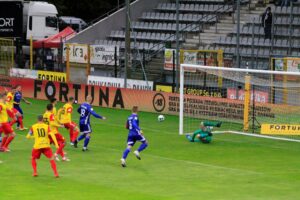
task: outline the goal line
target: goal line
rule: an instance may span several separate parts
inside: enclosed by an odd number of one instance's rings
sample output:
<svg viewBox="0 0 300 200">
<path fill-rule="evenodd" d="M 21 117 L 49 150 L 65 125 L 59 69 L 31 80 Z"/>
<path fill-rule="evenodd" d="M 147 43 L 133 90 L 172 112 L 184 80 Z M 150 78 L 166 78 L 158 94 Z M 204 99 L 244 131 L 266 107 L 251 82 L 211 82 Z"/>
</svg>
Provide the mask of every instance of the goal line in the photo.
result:
<svg viewBox="0 0 300 200">
<path fill-rule="evenodd" d="M 229 131 L 212 131 L 213 136 L 214 135 L 225 134 L 235 134 L 244 136 L 248 136 L 253 137 L 267 139 L 278 140 L 282 141 L 295 142 L 300 143 L 300 140 L 289 138 L 276 137 L 267 135 L 263 135 L 255 133 L 249 133 L 237 131 L 233 131 L 227 130 Z M 185 135 L 189 134 L 190 135 L 194 133 L 186 133 Z"/>
</svg>

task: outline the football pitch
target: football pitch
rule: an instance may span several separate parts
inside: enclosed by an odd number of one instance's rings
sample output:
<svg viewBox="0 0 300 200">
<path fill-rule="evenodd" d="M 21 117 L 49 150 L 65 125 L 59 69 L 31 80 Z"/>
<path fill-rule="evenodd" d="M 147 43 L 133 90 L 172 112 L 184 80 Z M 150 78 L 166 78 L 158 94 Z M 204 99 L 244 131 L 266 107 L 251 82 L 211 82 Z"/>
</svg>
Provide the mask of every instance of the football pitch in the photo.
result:
<svg viewBox="0 0 300 200">
<path fill-rule="evenodd" d="M 211 144 L 191 143 L 186 140 L 184 136 L 178 136 L 178 116 L 167 116 L 164 122 L 157 122 L 157 114 L 140 112 L 140 124 L 149 143 L 148 149 L 141 153 L 142 160 L 137 160 L 132 153 L 128 156 L 126 169 L 121 167 L 120 160 L 122 153 L 126 146 L 127 132 L 125 128 L 125 123 L 130 111 L 110 109 L 95 107 L 94 111 L 108 118 L 104 121 L 91 117 L 93 131 L 88 153 L 80 151 L 83 143 L 79 143 L 79 148 L 75 149 L 68 144 L 65 149 L 71 162 L 57 162 L 60 178 L 54 178 L 49 162 L 43 156 L 38 162 L 38 169 L 39 177 L 32 177 L 32 171 L 30 160 L 33 141 L 25 138 L 26 132 L 17 131 L 17 136 L 10 146 L 12 152 L 6 153 L 0 153 L 0 158 L 3 162 L 0 166 L 0 200 L 27 200 L 44 199 L 80 200 L 93 199 L 150 200 L 169 199 L 196 200 L 200 199 L 227 200 L 248 200 L 259 199 L 263 200 L 292 199 L 299 199 L 300 195 L 298 188 L 300 184 L 300 143 L 280 141 L 229 134 L 219 134 L 215 135 Z M 22 104 L 25 114 L 25 124 L 27 128 L 36 121 L 36 116 L 45 112 L 46 101 L 31 100 L 33 104 L 31 106 Z M 77 105 L 74 105 L 73 120 L 78 123 Z M 63 129 L 63 134 L 69 142 L 68 133 Z M 224 124 L 223 129 L 228 125 Z M 138 147 L 138 143 L 134 149 Z"/>
</svg>

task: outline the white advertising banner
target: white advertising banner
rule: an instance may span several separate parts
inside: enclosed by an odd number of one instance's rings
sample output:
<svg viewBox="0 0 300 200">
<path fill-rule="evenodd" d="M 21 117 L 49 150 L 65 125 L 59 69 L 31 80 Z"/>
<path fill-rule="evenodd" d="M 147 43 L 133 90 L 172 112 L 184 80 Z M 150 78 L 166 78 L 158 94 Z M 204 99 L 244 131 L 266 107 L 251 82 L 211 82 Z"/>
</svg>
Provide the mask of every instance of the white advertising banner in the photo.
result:
<svg viewBox="0 0 300 200">
<path fill-rule="evenodd" d="M 91 45 L 91 64 L 111 65 L 115 65 L 115 46 L 97 45 Z M 119 59 L 118 61 L 119 53 L 119 48 L 117 45 L 117 65 L 119 65 Z"/>
<path fill-rule="evenodd" d="M 69 58 L 70 62 L 77 63 L 87 63 L 88 61 L 88 45 L 82 44 L 76 44 L 72 43 L 74 44 L 68 44 L 69 48 Z M 64 60 L 66 60 L 66 48 L 67 48 L 65 44 L 64 45 L 64 53 L 63 51 Z"/>
<path fill-rule="evenodd" d="M 198 64 L 197 61 L 197 52 L 188 52 L 186 51 L 182 54 L 184 54 L 183 57 L 183 63 L 186 64 L 192 64 L 196 65 Z"/>
<path fill-rule="evenodd" d="M 165 49 L 165 56 L 164 69 L 167 70 L 173 70 L 173 52 L 177 52 L 176 51 L 175 49 Z M 175 61 L 176 63 L 176 60 Z"/>
<path fill-rule="evenodd" d="M 165 56 L 164 69 L 167 70 L 173 70 L 173 52 L 177 52 L 176 51 L 175 49 L 165 49 Z M 197 52 L 186 52 L 186 51 L 182 54 L 184 55 L 181 55 L 181 52 L 179 53 L 180 55 L 178 56 L 183 56 L 183 63 L 186 64 L 200 64 L 198 63 L 197 62 Z M 185 68 L 186 71 L 194 72 L 197 70 L 194 68 Z M 176 64 L 176 60 L 175 58 L 175 62 Z"/>
<path fill-rule="evenodd" d="M 102 86 L 109 87 L 124 88 L 124 79 L 122 78 L 107 77 L 95 76 L 88 76 L 88 79 L 87 84 L 90 85 Z M 140 90 L 153 90 L 153 83 L 152 81 L 148 81 L 148 85 L 146 81 L 140 80 L 127 79 L 127 88 L 131 89 Z"/>
<path fill-rule="evenodd" d="M 115 65 L 115 46 L 99 45 L 90 45 L 90 62 L 91 64 L 110 65 Z M 70 49 L 69 52 L 69 56 L 70 62 L 75 63 L 88 63 L 88 45 L 84 44 L 68 44 Z M 63 51 L 64 60 L 66 60 L 66 46 L 64 43 L 64 53 Z M 119 59 L 118 61 L 119 53 L 119 48 L 117 45 L 117 65 L 119 65 Z"/>
<path fill-rule="evenodd" d="M 300 70 L 300 58 L 295 58 L 290 57 L 286 58 L 287 60 L 287 71 L 290 72 L 299 72 Z"/>
<path fill-rule="evenodd" d="M 23 69 L 15 68 L 11 68 L 10 71 L 10 76 L 15 77 L 24 78 L 37 79 L 38 75 L 38 71 L 37 70 Z"/>
</svg>

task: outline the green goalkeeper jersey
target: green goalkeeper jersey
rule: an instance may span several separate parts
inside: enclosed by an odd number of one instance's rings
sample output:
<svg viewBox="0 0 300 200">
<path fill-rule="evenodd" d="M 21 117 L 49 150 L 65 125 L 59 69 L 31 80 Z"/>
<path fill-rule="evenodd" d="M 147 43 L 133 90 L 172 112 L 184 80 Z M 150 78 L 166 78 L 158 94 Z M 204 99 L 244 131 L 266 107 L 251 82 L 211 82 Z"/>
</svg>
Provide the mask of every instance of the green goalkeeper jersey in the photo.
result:
<svg viewBox="0 0 300 200">
<path fill-rule="evenodd" d="M 210 143 L 212 139 L 212 135 L 211 130 L 212 129 L 206 130 L 199 129 L 197 130 L 193 133 L 192 139 L 191 137 L 191 141 L 194 141 L 196 136 L 199 135 L 200 135 L 200 138 L 199 138 L 201 142 L 208 143 Z"/>
<path fill-rule="evenodd" d="M 215 123 L 205 121 L 207 122 L 202 122 L 203 128 L 195 131 L 190 139 L 191 142 L 194 142 L 197 135 L 201 136 L 199 137 L 200 141 L 204 143 L 210 143 L 212 139 L 212 131 L 213 127 L 219 127 L 221 126 L 221 122 Z"/>
</svg>

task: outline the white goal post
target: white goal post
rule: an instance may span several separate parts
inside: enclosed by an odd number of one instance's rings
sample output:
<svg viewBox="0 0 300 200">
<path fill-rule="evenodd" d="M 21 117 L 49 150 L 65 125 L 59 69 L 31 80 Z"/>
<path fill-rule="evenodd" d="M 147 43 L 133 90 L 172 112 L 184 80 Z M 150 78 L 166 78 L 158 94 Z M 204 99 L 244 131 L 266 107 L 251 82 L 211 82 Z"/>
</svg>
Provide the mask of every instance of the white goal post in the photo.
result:
<svg viewBox="0 0 300 200">
<path fill-rule="evenodd" d="M 253 116 L 253 127 L 257 116 L 259 122 L 262 127 L 259 132 L 267 131 L 267 135 L 275 135 L 281 137 L 297 137 L 300 133 L 300 120 L 297 124 L 297 118 L 300 119 L 300 70 L 296 67 L 293 71 L 272 71 L 252 69 L 234 68 L 219 67 L 188 64 L 180 64 L 180 71 L 179 126 L 179 135 L 192 132 L 197 127 L 193 124 L 199 123 L 200 120 L 225 121 L 233 124 L 238 123 L 243 127 L 243 132 L 250 131 L 251 120 Z M 202 91 L 206 90 L 207 95 L 197 94 L 197 95 L 189 93 L 187 88 L 195 88 Z M 233 125 L 229 132 L 239 132 L 242 130 L 236 130 Z M 215 90 L 223 94 L 218 96 L 212 91 Z M 233 111 L 232 107 L 239 107 L 239 111 Z M 222 109 L 222 105 L 229 107 Z M 272 123 L 273 131 L 270 129 Z M 187 126 L 191 126 L 188 131 Z"/>
</svg>

